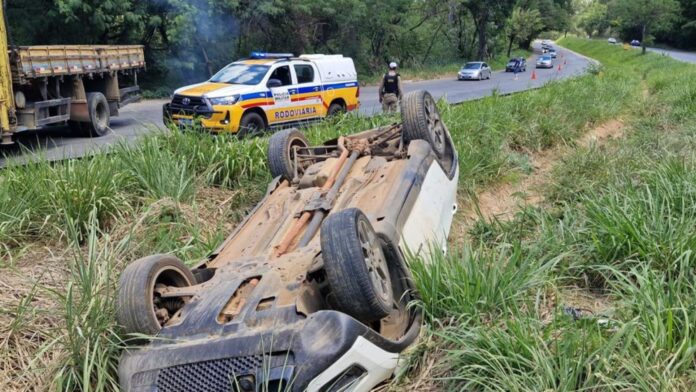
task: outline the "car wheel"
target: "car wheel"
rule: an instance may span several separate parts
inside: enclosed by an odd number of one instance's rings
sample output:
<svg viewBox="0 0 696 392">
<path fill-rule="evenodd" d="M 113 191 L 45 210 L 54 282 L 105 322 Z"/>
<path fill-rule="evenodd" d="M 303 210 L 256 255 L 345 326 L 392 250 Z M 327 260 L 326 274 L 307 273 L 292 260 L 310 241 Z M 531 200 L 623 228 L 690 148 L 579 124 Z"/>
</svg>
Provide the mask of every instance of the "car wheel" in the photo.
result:
<svg viewBox="0 0 696 392">
<path fill-rule="evenodd" d="M 347 112 L 344 106 L 339 103 L 332 103 L 329 107 L 327 112 L 327 116 L 331 117 L 337 115 Z"/>
<path fill-rule="evenodd" d="M 171 255 L 153 255 L 136 260 L 125 268 L 120 278 L 117 302 L 117 320 L 126 333 L 156 335 L 161 329 L 185 304 L 184 299 L 179 297 L 162 298 L 158 290 L 168 287 L 182 288 L 194 285 L 195 279 L 190 269 L 177 258 Z"/>
<path fill-rule="evenodd" d="M 84 124 L 83 128 L 89 136 L 96 137 L 104 136 L 108 133 L 110 122 L 110 110 L 108 102 L 105 96 L 101 92 L 87 93 L 87 106 L 89 117 L 89 122 Z"/>
<path fill-rule="evenodd" d="M 264 133 L 266 129 L 266 125 L 264 120 L 262 116 L 255 112 L 246 112 L 242 117 L 239 130 L 237 134 L 239 138 L 252 137 L 258 136 Z"/>
<path fill-rule="evenodd" d="M 364 322 L 379 320 L 390 313 L 394 305 L 389 266 L 376 233 L 366 216 L 358 208 L 350 208 L 330 215 L 322 224 L 320 236 L 324 267 L 334 301 L 340 310 Z"/>
<path fill-rule="evenodd" d="M 295 162 L 295 147 L 303 148 L 309 146 L 308 141 L 304 134 L 295 128 L 291 128 L 277 132 L 270 138 L 267 155 L 269 169 L 273 178 L 279 176 L 291 182 L 294 178 L 296 173 Z M 297 175 L 302 174 L 304 167 L 299 167 Z"/>
<path fill-rule="evenodd" d="M 406 142 L 419 139 L 427 141 L 440 159 L 444 156 L 446 151 L 446 129 L 440 118 L 439 112 L 435 102 L 430 93 L 422 90 L 407 93 L 402 100 L 401 105 L 401 113 L 404 138 Z"/>
</svg>

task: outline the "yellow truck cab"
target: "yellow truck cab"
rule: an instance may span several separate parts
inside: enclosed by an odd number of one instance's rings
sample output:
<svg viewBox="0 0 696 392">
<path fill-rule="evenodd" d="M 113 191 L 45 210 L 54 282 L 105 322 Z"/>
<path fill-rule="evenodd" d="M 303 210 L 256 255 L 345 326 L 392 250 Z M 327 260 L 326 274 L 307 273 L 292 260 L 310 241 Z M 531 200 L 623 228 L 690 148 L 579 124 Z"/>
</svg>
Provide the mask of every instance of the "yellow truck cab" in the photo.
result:
<svg viewBox="0 0 696 392">
<path fill-rule="evenodd" d="M 356 110 L 359 105 L 359 88 L 356 71 L 352 59 L 338 55 L 302 55 L 296 58 L 291 54 L 278 54 L 254 52 L 250 58 L 237 61 L 226 66 L 206 82 L 179 88 L 174 92 L 171 102 L 164 105 L 163 114 L 165 123 L 185 127 L 197 122 L 204 128 L 214 132 L 238 133 L 243 136 L 255 133 L 263 129 L 319 119 L 341 112 Z"/>
</svg>

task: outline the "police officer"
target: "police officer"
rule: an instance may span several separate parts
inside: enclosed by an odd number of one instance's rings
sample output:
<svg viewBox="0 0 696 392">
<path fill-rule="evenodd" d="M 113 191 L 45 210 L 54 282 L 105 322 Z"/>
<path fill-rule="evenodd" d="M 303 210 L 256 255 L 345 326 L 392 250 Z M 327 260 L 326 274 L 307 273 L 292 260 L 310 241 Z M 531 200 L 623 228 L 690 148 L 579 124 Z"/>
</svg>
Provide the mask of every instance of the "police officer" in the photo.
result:
<svg viewBox="0 0 696 392">
<path fill-rule="evenodd" d="M 379 101 L 382 105 L 383 112 L 396 112 L 398 107 L 398 103 L 403 94 L 400 76 L 397 72 L 397 65 L 394 61 L 389 64 L 389 70 L 384 76 L 379 87 Z"/>
</svg>

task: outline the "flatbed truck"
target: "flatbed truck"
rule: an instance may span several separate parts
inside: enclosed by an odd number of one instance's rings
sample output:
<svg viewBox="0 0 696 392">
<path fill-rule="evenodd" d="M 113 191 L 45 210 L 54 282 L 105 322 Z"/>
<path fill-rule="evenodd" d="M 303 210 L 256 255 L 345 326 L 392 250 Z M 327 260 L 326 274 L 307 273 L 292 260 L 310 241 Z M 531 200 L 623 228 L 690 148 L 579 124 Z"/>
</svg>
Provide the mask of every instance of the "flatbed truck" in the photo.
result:
<svg viewBox="0 0 696 392">
<path fill-rule="evenodd" d="M 75 134 L 97 137 L 105 135 L 109 131 L 110 118 L 117 115 L 120 108 L 129 103 L 140 100 L 137 73 L 145 69 L 144 49 L 139 45 L 91 45 L 11 46 L 8 42 L 8 33 L 5 16 L 4 2 L 0 0 L 0 145 L 12 144 L 14 135 L 19 132 L 38 129 L 53 125 L 68 125 Z"/>
</svg>

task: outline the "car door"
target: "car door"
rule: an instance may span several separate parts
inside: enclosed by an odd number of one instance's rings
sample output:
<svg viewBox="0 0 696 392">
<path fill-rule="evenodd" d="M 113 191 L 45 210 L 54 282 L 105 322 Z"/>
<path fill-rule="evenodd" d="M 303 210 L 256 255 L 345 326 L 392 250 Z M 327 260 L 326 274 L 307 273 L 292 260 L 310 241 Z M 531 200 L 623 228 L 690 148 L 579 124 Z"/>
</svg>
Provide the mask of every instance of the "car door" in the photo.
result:
<svg viewBox="0 0 696 392">
<path fill-rule="evenodd" d="M 293 79 L 290 64 L 281 64 L 272 69 L 266 83 L 270 91 L 274 101 L 267 111 L 267 119 L 269 124 L 274 124 L 293 121 L 294 114 L 292 110 L 292 102 L 289 89 L 293 86 Z"/>
<path fill-rule="evenodd" d="M 296 63 L 292 65 L 294 75 L 295 75 L 296 84 L 289 90 L 294 107 L 299 110 L 297 120 L 316 118 L 325 115 L 325 109 L 322 102 L 321 85 L 319 81 L 319 76 L 316 67 L 309 61 L 304 63 Z"/>
<path fill-rule="evenodd" d="M 483 70 L 482 72 L 485 76 L 486 74 L 486 78 L 490 78 L 491 76 L 491 70 L 487 63 L 483 63 L 482 68 L 483 66 Z"/>
</svg>

